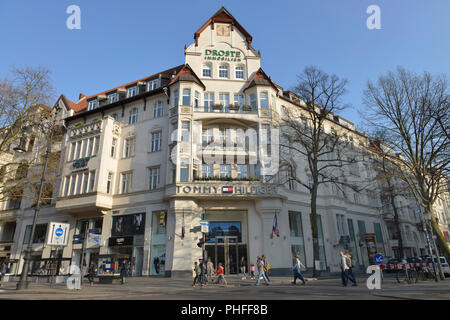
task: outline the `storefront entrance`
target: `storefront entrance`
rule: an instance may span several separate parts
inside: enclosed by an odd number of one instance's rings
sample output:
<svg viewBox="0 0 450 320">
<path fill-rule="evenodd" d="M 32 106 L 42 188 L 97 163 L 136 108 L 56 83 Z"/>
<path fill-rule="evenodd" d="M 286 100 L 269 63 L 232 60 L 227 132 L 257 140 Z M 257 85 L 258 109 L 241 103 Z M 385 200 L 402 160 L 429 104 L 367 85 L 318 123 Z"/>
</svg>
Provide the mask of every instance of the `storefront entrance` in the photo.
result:
<svg viewBox="0 0 450 320">
<path fill-rule="evenodd" d="M 215 243 L 207 243 L 205 246 L 206 253 L 206 257 L 211 259 L 216 269 L 218 268 L 218 264 L 220 263 L 224 266 L 224 271 L 226 275 L 239 273 L 239 260 L 243 255 L 247 261 L 247 248 L 245 244 L 239 244 L 237 236 L 215 236 Z"/>
</svg>

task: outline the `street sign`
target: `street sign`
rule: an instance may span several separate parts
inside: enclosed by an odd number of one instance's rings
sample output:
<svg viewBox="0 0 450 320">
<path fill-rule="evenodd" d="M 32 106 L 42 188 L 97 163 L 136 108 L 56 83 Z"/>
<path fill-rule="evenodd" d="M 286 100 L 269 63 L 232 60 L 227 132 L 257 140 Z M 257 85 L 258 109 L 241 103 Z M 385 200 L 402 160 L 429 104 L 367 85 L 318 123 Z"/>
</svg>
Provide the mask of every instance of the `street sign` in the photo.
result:
<svg viewBox="0 0 450 320">
<path fill-rule="evenodd" d="M 70 224 L 64 223 L 54 222 L 50 222 L 49 225 L 47 244 L 47 245 L 54 246 L 67 246 L 68 242 L 68 235 L 70 227 Z"/>
<path fill-rule="evenodd" d="M 200 220 L 200 225 L 208 225 L 209 227 L 209 221 L 205 220 Z"/>
<path fill-rule="evenodd" d="M 201 232 L 204 233 L 209 233 L 209 225 L 201 225 Z"/>
<path fill-rule="evenodd" d="M 374 255 L 374 262 L 377 264 L 382 264 L 384 260 L 384 258 L 382 254 L 378 253 Z"/>
</svg>

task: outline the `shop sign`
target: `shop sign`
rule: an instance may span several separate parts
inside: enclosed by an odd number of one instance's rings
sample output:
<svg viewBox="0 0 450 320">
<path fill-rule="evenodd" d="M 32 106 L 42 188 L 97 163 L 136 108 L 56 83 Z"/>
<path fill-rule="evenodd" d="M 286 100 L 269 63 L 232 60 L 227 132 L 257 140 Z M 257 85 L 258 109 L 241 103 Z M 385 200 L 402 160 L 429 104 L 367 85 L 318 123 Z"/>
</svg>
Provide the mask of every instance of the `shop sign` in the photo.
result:
<svg viewBox="0 0 450 320">
<path fill-rule="evenodd" d="M 206 49 L 205 52 L 205 60 L 218 60 L 223 61 L 240 62 L 242 57 L 241 56 L 241 52 L 239 51 L 224 50 L 220 50 Z"/>
<path fill-rule="evenodd" d="M 85 157 L 87 158 L 84 158 L 73 161 L 72 166 L 72 170 L 73 172 L 77 172 L 81 171 L 88 170 L 87 164 L 88 166 L 88 162 L 90 159 L 90 157 Z"/>
<path fill-rule="evenodd" d="M 276 186 L 272 185 L 249 186 L 249 185 L 222 186 L 200 185 L 191 186 L 187 185 L 188 186 L 176 186 L 176 193 L 179 194 L 220 195 L 218 194 L 253 195 L 269 195 L 276 194 Z"/>
<path fill-rule="evenodd" d="M 127 237 L 113 237 L 109 238 L 109 247 L 132 246 L 133 244 L 134 237 L 130 236 Z"/>
</svg>

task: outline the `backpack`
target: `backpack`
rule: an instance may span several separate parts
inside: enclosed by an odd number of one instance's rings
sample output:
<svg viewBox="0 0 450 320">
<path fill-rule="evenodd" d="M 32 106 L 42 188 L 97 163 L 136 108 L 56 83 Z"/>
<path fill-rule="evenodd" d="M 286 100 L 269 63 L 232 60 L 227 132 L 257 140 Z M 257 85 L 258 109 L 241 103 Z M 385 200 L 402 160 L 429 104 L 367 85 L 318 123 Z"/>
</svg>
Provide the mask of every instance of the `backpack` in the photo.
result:
<svg viewBox="0 0 450 320">
<path fill-rule="evenodd" d="M 348 267 L 351 268 L 353 267 L 352 259 L 351 258 L 347 256 L 346 258 L 346 262 Z"/>
</svg>

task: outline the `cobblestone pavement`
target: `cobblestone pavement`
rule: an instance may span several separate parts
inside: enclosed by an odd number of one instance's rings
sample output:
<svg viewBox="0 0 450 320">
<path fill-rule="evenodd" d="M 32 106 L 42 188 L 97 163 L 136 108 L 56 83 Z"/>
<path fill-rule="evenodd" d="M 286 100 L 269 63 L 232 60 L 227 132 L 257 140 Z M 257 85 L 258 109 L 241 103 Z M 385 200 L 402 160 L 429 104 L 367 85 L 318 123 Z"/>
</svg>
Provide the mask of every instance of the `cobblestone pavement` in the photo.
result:
<svg viewBox="0 0 450 320">
<path fill-rule="evenodd" d="M 260 286 L 255 286 L 255 281 L 249 279 L 243 280 L 236 277 L 228 277 L 226 286 L 215 284 L 210 284 L 204 287 L 191 287 L 192 279 L 153 278 L 149 277 L 127 278 L 127 283 L 123 285 L 117 284 L 101 284 L 97 283 L 92 286 L 85 282 L 81 290 L 70 290 L 63 284 L 58 284 L 51 288 L 48 283 L 31 283 L 29 289 L 20 291 L 15 290 L 15 282 L 4 283 L 0 291 L 0 299 L 27 300 L 34 300 L 38 299 L 47 300 L 61 299 L 68 300 L 124 300 L 129 299 L 148 300 L 212 300 L 218 299 L 241 300 L 255 299 L 278 300 L 306 300 L 327 299 L 352 300 L 407 299 L 427 299 L 450 300 L 450 278 L 436 283 L 431 280 L 419 282 L 415 284 L 398 284 L 393 276 L 389 276 L 384 279 L 381 290 L 369 290 L 366 286 L 367 275 L 358 276 L 358 286 L 343 287 L 338 276 L 333 276 L 318 280 L 309 278 L 306 286 L 291 284 L 291 278 L 285 277 L 271 277 L 271 286 L 265 286 L 263 280 Z"/>
</svg>

